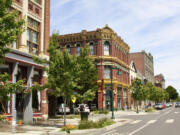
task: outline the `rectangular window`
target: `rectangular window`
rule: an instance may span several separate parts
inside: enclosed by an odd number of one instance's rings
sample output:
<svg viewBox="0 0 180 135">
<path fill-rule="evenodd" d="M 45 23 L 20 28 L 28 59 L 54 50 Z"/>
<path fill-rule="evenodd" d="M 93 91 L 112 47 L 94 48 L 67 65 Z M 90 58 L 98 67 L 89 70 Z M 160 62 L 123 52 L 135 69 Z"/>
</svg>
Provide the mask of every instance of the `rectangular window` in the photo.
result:
<svg viewBox="0 0 180 135">
<path fill-rule="evenodd" d="M 110 56 L 109 55 L 109 48 L 110 50 L 109 45 L 104 45 L 104 55 Z"/>
<path fill-rule="evenodd" d="M 90 45 L 90 55 L 94 55 L 94 46 L 92 45 Z"/>
<path fill-rule="evenodd" d="M 109 79 L 110 79 L 111 75 L 111 71 L 110 67 L 105 67 L 104 70 L 104 78 Z"/>
<path fill-rule="evenodd" d="M 27 29 L 27 40 L 30 41 L 31 34 L 30 29 Z"/>
<path fill-rule="evenodd" d="M 33 31 L 33 35 L 32 38 L 33 43 L 36 43 L 37 45 L 37 36 L 38 38 L 37 32 Z"/>
<path fill-rule="evenodd" d="M 33 0 L 37 3 L 40 4 L 40 0 Z"/>
<path fill-rule="evenodd" d="M 27 48 L 28 48 L 30 53 L 37 54 L 38 54 L 39 50 L 38 52 L 39 46 L 39 38 L 40 28 L 39 30 L 40 23 L 36 21 L 31 18 L 28 18 L 28 22 L 27 25 L 28 23 L 27 36 Z"/>
<path fill-rule="evenodd" d="M 17 47 L 17 42 L 15 41 L 11 43 L 11 47 L 14 49 L 18 48 Z"/>
</svg>

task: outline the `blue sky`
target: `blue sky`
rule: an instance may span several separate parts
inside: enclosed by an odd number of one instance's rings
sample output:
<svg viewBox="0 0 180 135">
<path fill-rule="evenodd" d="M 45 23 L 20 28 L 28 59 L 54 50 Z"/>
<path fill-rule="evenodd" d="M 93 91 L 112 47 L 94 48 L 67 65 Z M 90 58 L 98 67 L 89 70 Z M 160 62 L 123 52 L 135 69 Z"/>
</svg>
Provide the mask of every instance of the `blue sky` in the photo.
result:
<svg viewBox="0 0 180 135">
<path fill-rule="evenodd" d="M 51 0 L 51 34 L 53 30 L 58 30 L 60 34 L 63 34 L 79 32 L 82 30 L 93 30 L 104 27 L 107 23 L 126 43 L 128 43 L 131 48 L 130 51 L 133 52 L 144 50 L 151 53 L 154 57 L 154 65 L 155 75 L 160 73 L 164 74 L 166 81 L 166 86 L 170 85 L 174 86 L 178 90 L 180 90 L 180 24 L 180 0 Z"/>
</svg>

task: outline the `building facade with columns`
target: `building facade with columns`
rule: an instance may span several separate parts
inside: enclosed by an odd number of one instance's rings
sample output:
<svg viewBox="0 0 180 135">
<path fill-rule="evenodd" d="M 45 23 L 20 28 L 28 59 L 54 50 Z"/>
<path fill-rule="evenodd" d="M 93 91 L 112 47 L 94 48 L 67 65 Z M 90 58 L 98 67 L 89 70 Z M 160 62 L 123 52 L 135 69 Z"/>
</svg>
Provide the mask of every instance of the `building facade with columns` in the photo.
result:
<svg viewBox="0 0 180 135">
<path fill-rule="evenodd" d="M 19 11 L 20 17 L 24 18 L 26 23 L 25 24 L 25 30 L 17 41 L 8 46 L 12 49 L 10 52 L 6 54 L 5 59 L 5 63 L 2 65 L 0 65 L 0 69 L 1 73 L 8 72 L 11 76 L 11 81 L 14 83 L 19 80 L 24 79 L 27 87 L 32 86 L 34 82 L 38 82 L 40 84 L 44 83 L 48 79 L 42 69 L 42 65 L 36 64 L 33 60 L 32 56 L 35 55 L 41 58 L 48 58 L 47 51 L 50 33 L 50 0 L 14 0 L 12 6 L 12 10 L 15 9 Z M 46 91 L 41 91 L 43 92 L 32 93 L 29 95 L 25 95 L 21 93 L 17 93 L 12 95 L 12 101 L 8 103 L 6 107 L 8 112 L 13 115 L 13 120 L 15 123 L 16 117 L 19 119 L 24 119 L 27 123 L 32 122 L 32 118 L 33 112 L 41 112 L 46 118 L 48 115 L 48 97 Z"/>
<path fill-rule="evenodd" d="M 115 109 L 124 109 L 129 107 L 129 86 L 130 82 L 129 77 L 129 51 L 130 47 L 107 25 L 105 27 L 101 28 L 99 28 L 93 31 L 89 31 L 83 30 L 79 33 L 68 34 L 59 36 L 59 40 L 60 48 L 66 48 L 70 54 L 75 55 L 79 55 L 80 46 L 81 47 L 88 45 L 90 46 L 90 55 L 92 55 L 94 59 L 96 64 L 94 65 L 97 67 L 98 71 L 98 77 L 97 84 L 98 82 L 97 98 L 95 99 L 98 107 L 98 109 L 110 109 L 111 105 L 111 92 L 112 94 L 111 85 L 111 67 L 116 68 L 116 69 L 112 69 L 112 77 L 114 104 Z M 121 75 L 117 75 L 117 70 L 118 72 L 117 68 L 119 68 L 121 73 L 123 73 Z"/>
</svg>

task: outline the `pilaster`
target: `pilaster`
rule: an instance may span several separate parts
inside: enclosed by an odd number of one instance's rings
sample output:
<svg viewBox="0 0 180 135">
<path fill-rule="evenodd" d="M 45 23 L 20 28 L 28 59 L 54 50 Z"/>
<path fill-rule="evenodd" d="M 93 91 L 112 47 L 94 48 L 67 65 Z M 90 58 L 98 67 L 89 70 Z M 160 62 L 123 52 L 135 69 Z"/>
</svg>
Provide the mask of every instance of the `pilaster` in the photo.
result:
<svg viewBox="0 0 180 135">
<path fill-rule="evenodd" d="M 14 94 L 16 93 L 12 94 L 12 126 L 16 126 L 16 118 L 17 116 L 16 109 L 15 105 L 16 107 L 16 94 Z M 13 64 L 12 80 L 12 83 L 16 83 L 16 77 L 18 69 L 18 63 L 17 62 Z"/>
</svg>

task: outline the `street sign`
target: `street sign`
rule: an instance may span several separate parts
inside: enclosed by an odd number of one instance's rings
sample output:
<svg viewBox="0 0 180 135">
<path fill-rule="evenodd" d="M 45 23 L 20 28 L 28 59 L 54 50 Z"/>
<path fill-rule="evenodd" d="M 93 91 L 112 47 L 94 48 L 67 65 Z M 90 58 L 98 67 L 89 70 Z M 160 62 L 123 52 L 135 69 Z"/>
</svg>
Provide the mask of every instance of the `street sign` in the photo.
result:
<svg viewBox="0 0 180 135">
<path fill-rule="evenodd" d="M 72 102 L 75 103 L 76 101 L 76 97 L 74 95 L 72 98 Z"/>
</svg>

